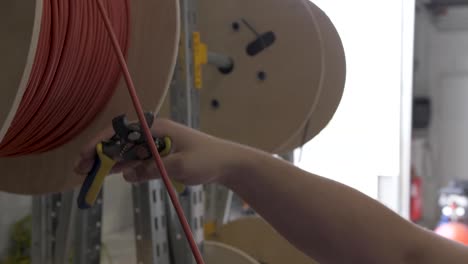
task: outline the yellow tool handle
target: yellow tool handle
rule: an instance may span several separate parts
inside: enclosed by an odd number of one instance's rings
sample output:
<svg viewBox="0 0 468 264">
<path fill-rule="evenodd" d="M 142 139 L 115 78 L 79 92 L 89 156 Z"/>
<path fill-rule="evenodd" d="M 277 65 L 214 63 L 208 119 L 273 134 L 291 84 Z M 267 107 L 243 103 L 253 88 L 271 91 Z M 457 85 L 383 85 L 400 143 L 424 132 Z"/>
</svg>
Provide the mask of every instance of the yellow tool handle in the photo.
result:
<svg viewBox="0 0 468 264">
<path fill-rule="evenodd" d="M 80 193 L 78 197 L 78 207 L 82 209 L 89 208 L 93 206 L 99 193 L 101 189 L 106 176 L 109 175 L 112 169 L 116 162 L 112 159 L 107 156 L 103 153 L 103 149 L 102 143 L 98 143 L 96 147 L 97 156 L 91 170 L 88 174 L 81 188 Z"/>
<path fill-rule="evenodd" d="M 98 143 L 96 147 L 97 156 L 94 162 L 93 166 L 91 170 L 88 174 L 80 190 L 78 198 L 78 207 L 81 209 L 85 209 L 89 208 L 93 206 L 101 189 L 104 182 L 106 176 L 109 175 L 113 167 L 117 162 L 103 153 L 103 147 L 102 143 Z M 166 156 L 170 154 L 172 147 L 172 141 L 170 137 L 164 137 L 164 148 L 158 150 L 161 156 Z M 181 194 L 186 190 L 186 186 L 183 184 L 172 179 L 171 181 L 174 187 L 179 194 Z"/>
<path fill-rule="evenodd" d="M 166 136 L 166 137 L 163 138 L 165 148 L 161 150 L 159 150 L 161 156 L 164 157 L 170 154 L 170 153 L 172 149 L 172 142 L 171 138 Z M 180 194 L 184 192 L 186 188 L 187 187 L 183 184 L 172 179 L 171 180 L 172 184 L 177 192 Z"/>
</svg>

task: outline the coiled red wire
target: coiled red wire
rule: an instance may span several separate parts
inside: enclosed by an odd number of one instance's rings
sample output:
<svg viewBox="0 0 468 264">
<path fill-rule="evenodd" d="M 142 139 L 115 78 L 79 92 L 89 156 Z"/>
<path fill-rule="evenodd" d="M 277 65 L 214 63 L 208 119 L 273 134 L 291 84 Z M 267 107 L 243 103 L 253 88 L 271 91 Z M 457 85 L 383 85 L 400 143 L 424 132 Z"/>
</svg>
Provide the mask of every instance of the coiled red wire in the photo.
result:
<svg viewBox="0 0 468 264">
<path fill-rule="evenodd" d="M 0 157 L 24 155 L 48 151 L 64 144 L 81 132 L 105 106 L 114 93 L 118 79 L 122 70 L 134 105 L 157 166 L 159 170 L 197 263 L 205 264 L 191 232 L 189 225 L 153 140 L 151 132 L 145 120 L 144 114 L 126 64 L 125 57 L 127 50 L 129 31 L 129 0 L 44 0 L 41 27 L 35 59 L 28 84 L 15 116 L 4 138 L 0 144 Z"/>
<path fill-rule="evenodd" d="M 43 0 L 43 14 L 35 58 L 28 84 L 15 116 L 5 136 L 0 144 L 0 157 L 19 156 L 49 151 L 68 142 L 89 125 L 98 113 L 102 111 L 113 94 L 120 75 L 120 70 L 118 62 L 106 33 L 106 27 L 100 18 L 97 3 L 92 0 Z M 126 54 L 129 34 L 129 0 L 104 0 L 104 5 L 109 16 L 110 22 L 124 53 Z"/>
</svg>

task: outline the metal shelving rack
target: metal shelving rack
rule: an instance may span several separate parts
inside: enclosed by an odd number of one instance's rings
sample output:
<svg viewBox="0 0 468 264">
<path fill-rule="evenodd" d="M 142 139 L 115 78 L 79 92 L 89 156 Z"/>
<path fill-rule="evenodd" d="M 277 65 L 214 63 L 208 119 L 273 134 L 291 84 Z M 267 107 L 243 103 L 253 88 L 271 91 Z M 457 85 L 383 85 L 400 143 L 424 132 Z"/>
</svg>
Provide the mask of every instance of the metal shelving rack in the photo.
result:
<svg viewBox="0 0 468 264">
<path fill-rule="evenodd" d="M 171 263 L 169 257 L 166 207 L 167 201 L 164 187 L 161 180 L 153 180 L 146 183 L 133 184 L 132 189 L 135 237 L 137 253 L 137 263 L 142 264 L 152 263 L 165 264 Z"/>
<path fill-rule="evenodd" d="M 102 190 L 97 199 L 95 204 L 92 208 L 85 210 L 80 210 L 76 209 L 76 213 L 74 216 L 76 222 L 75 229 L 74 243 L 73 264 L 99 264 L 101 257 L 101 245 L 102 247 L 101 238 L 102 223 L 103 211 L 103 201 Z M 76 197 L 68 204 L 72 204 L 72 208 L 76 208 Z"/>
<path fill-rule="evenodd" d="M 52 259 L 55 251 L 56 239 L 55 230 L 57 229 L 58 213 L 62 203 L 61 194 L 56 195 L 34 197 L 32 203 L 32 219 L 33 217 L 32 225 L 32 251 L 31 249 L 32 263 L 34 264 L 53 263 Z"/>
</svg>

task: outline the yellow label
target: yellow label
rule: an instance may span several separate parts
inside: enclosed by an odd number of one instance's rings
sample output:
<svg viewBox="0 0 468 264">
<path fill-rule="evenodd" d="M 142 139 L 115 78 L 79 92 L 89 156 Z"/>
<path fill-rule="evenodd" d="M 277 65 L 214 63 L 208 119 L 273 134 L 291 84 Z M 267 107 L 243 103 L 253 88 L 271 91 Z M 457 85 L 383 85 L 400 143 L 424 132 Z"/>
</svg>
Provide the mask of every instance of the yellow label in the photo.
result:
<svg viewBox="0 0 468 264">
<path fill-rule="evenodd" d="M 208 238 L 214 235 L 216 231 L 216 222 L 212 221 L 211 221 L 204 224 L 204 231 L 205 237 L 209 237 Z"/>
<path fill-rule="evenodd" d="M 201 42 L 200 33 L 198 32 L 193 32 L 193 36 L 194 56 L 194 82 L 195 88 L 200 89 L 201 89 L 202 85 L 202 65 L 206 64 L 208 60 L 207 51 L 207 45 Z"/>
</svg>

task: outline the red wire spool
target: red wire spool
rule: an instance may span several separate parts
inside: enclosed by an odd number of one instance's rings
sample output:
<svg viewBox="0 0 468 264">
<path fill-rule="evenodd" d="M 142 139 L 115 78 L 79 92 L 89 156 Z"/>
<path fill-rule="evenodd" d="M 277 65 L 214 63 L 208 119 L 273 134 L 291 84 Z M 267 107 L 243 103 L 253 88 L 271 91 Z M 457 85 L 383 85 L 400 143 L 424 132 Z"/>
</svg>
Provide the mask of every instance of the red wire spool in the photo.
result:
<svg viewBox="0 0 468 264">
<path fill-rule="evenodd" d="M 9 128 L 0 145 L 0 156 L 10 156 L 25 155 L 47 151 L 66 143 L 82 131 L 106 105 L 114 93 L 120 72 L 116 57 L 113 53 L 109 39 L 106 34 L 104 25 L 100 19 L 95 1 L 44 1 L 43 7 L 42 24 L 34 63 L 27 87 L 15 116 Z M 128 25 L 128 0 L 105 0 L 106 8 L 122 49 L 127 53 Z"/>
<path fill-rule="evenodd" d="M 38 0 L 34 1 L 5 1 L 0 8 L 0 32 L 2 39 L 0 46 L 0 82 L 2 86 L 0 90 L 0 167 L 2 171 L 0 178 L 0 190 L 13 193 L 28 194 L 40 194 L 64 191 L 79 186 L 84 178 L 73 173 L 74 163 L 78 160 L 81 148 L 105 128 L 109 127 L 113 117 L 125 113 L 132 119 L 136 119 L 136 114 L 121 76 L 121 70 L 95 0 L 76 1 L 68 0 Z M 167 91 L 174 69 L 179 39 L 179 1 L 125 0 L 103 0 L 119 45 L 126 54 L 126 60 L 145 111 L 158 111 Z"/>
<path fill-rule="evenodd" d="M 131 98 L 127 97 L 127 102 L 133 104 L 140 120 L 144 125 L 143 107 L 138 97 L 138 93 L 131 79 L 125 56 L 128 50 L 129 24 L 129 14 L 130 2 L 126 0 L 91 0 L 85 1 L 63 0 L 43 0 L 42 5 L 42 16 L 35 56 L 24 92 L 17 104 L 17 108 L 7 129 L 3 125 L 0 146 L 0 157 L 20 157 L 28 155 L 48 152 L 67 143 L 85 130 L 111 100 L 117 87 L 121 71 L 123 71 Z M 152 151 L 189 242 L 198 263 L 202 264 L 203 260 L 191 233 L 190 228 L 181 208 L 151 136 L 149 127 L 143 126 Z M 174 67 L 175 55 L 167 64 L 169 69 Z M 167 79 L 165 85 L 161 88 L 164 96 L 168 83 Z M 153 97 L 155 101 L 162 101 L 165 96 Z M 50 162 L 51 170 L 57 165 Z M 79 177 L 78 183 L 83 182 L 83 177 Z M 178 35 L 177 28 L 172 32 Z M 73 166 L 68 166 L 70 173 Z M 145 75 L 153 75 L 150 71 Z M 45 180 L 42 185 L 48 185 Z M 74 152 L 79 152 L 78 147 Z"/>
</svg>

